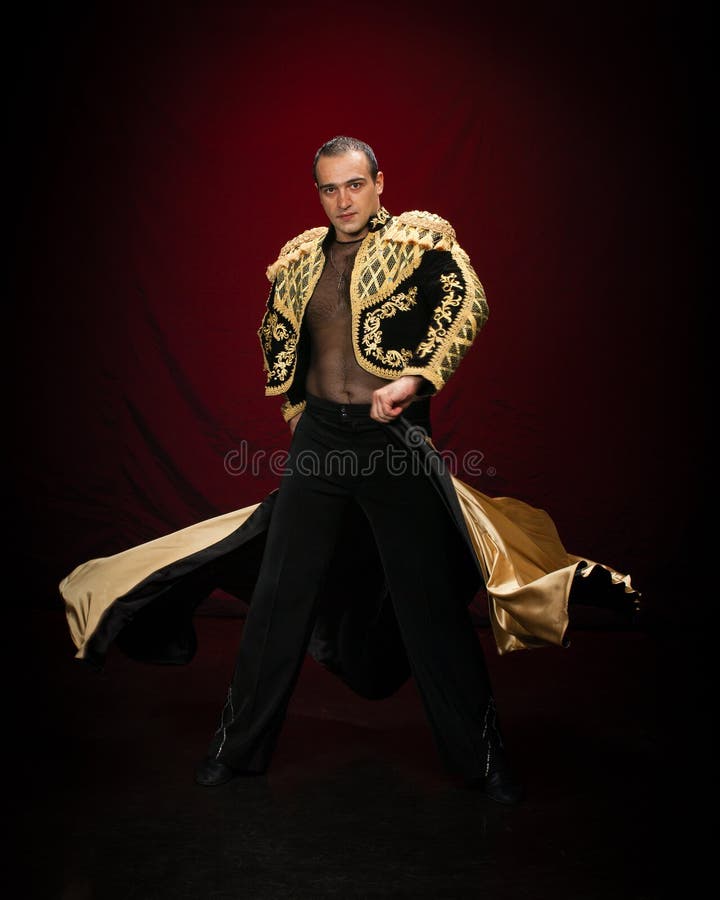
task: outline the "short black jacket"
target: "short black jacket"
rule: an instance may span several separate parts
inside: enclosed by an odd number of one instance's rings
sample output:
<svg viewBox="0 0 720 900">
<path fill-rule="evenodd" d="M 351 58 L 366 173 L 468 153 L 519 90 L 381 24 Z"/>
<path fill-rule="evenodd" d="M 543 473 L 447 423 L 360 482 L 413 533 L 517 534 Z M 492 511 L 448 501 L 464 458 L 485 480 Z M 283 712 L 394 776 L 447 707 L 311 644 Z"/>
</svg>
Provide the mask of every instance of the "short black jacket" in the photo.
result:
<svg viewBox="0 0 720 900">
<path fill-rule="evenodd" d="M 390 380 L 406 375 L 422 375 L 438 391 L 449 380 L 489 315 L 484 290 L 466 254 L 456 242 L 454 229 L 446 220 L 428 212 L 412 211 L 393 217 L 383 207 L 370 219 L 370 230 L 358 250 L 351 278 L 350 291 L 353 350 L 358 364 L 368 372 Z M 309 353 L 307 329 L 302 328 L 304 312 L 325 265 L 324 242 L 334 236 L 330 227 L 319 227 L 304 232 L 284 245 L 276 262 L 266 270 L 272 287 L 259 333 L 267 376 L 265 395 L 286 394 L 283 414 L 287 420 L 304 408 L 304 382 Z"/>
</svg>

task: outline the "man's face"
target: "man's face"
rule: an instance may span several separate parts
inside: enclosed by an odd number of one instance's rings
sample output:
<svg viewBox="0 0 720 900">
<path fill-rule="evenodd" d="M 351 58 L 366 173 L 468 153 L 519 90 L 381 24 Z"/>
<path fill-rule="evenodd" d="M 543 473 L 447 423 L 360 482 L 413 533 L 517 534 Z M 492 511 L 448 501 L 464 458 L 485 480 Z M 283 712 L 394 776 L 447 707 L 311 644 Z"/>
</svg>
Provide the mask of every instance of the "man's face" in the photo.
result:
<svg viewBox="0 0 720 900">
<path fill-rule="evenodd" d="M 324 211 L 335 228 L 338 241 L 351 241 L 365 236 L 368 232 L 368 220 L 380 208 L 380 198 L 383 188 L 383 173 L 378 171 L 375 181 L 372 180 L 368 159 L 362 151 L 354 150 L 338 156 L 321 156 L 318 160 L 316 168 L 318 192 Z"/>
</svg>

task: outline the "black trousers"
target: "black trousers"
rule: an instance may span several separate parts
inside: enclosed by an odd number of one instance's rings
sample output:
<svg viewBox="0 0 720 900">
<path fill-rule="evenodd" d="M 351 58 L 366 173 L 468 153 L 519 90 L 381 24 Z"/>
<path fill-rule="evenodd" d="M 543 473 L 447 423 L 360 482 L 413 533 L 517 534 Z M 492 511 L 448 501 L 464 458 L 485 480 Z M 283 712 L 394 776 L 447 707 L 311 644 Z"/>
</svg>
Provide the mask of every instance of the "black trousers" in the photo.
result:
<svg viewBox="0 0 720 900">
<path fill-rule="evenodd" d="M 269 765 L 306 652 L 316 616 L 319 589 L 342 534 L 342 521 L 350 504 L 358 504 L 367 519 L 378 550 L 405 648 L 441 758 L 448 770 L 472 779 L 485 775 L 492 756 L 502 746 L 484 656 L 468 612 L 466 588 L 470 552 L 426 472 L 413 463 L 412 451 L 399 446 L 391 426 L 382 425 L 369 418 L 369 405 L 341 405 L 311 397 L 295 431 L 268 532 L 265 553 L 243 631 L 238 657 L 219 726 L 211 744 L 210 755 L 239 771 L 263 772 Z M 413 404 L 404 415 L 417 427 L 429 431 L 429 400 Z"/>
</svg>

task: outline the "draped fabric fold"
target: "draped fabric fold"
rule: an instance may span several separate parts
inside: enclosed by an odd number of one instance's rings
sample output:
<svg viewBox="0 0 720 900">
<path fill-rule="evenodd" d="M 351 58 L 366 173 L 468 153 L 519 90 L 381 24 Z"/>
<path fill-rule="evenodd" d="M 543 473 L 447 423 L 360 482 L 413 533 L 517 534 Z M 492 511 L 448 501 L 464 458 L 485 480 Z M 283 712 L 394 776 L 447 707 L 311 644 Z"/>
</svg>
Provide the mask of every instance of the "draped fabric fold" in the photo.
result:
<svg viewBox="0 0 720 900">
<path fill-rule="evenodd" d="M 453 479 L 473 548 L 485 580 L 490 620 L 498 650 L 501 654 L 515 650 L 546 645 L 565 645 L 569 620 L 568 605 L 576 577 L 589 578 L 598 567 L 608 574 L 606 586 L 623 584 L 626 593 L 635 593 L 629 577 L 594 561 L 567 553 L 550 516 L 544 511 L 511 497 L 490 498 L 457 479 Z"/>
</svg>

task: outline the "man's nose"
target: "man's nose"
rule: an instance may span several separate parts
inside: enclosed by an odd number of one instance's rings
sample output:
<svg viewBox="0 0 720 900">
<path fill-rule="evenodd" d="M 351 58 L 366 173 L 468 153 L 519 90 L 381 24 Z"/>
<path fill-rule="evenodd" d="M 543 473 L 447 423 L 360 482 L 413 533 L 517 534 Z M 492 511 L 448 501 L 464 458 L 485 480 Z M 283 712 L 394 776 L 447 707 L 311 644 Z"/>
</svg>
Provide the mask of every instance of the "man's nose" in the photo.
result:
<svg viewBox="0 0 720 900">
<path fill-rule="evenodd" d="M 340 188 L 338 192 L 338 204 L 342 209 L 346 208 L 351 205 L 351 199 L 349 191 L 345 189 Z"/>
</svg>

